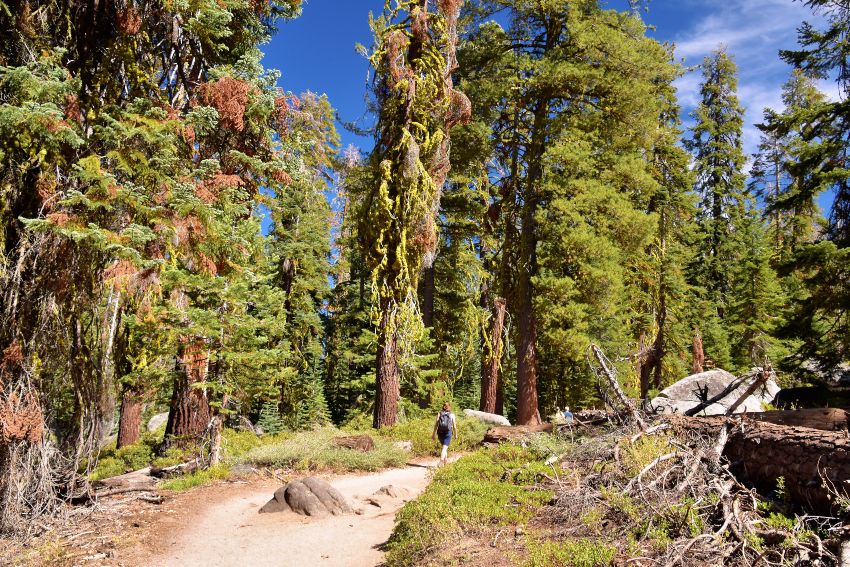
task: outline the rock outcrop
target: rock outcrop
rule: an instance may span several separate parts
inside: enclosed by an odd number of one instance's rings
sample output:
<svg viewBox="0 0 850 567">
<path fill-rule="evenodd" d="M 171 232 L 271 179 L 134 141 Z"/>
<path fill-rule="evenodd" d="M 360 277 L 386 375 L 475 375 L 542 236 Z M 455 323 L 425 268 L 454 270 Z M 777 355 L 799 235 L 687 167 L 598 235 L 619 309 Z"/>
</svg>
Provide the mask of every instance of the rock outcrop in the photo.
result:
<svg viewBox="0 0 850 567">
<path fill-rule="evenodd" d="M 650 410 L 655 413 L 674 414 L 684 414 L 706 401 L 716 397 L 725 392 L 727 393 L 700 411 L 697 415 L 724 415 L 735 402 L 741 398 L 759 377 L 759 372 L 751 372 L 739 378 L 722 369 L 714 369 L 689 376 L 671 385 L 649 402 Z M 772 403 L 780 389 L 773 378 L 769 378 L 734 409 L 733 413 L 763 412 L 765 404 Z"/>
<path fill-rule="evenodd" d="M 500 426 L 511 426 L 510 421 L 502 415 L 490 413 L 469 409 L 464 409 L 463 414 L 469 417 L 475 418 L 484 423 Z"/>
<path fill-rule="evenodd" d="M 293 481 L 275 491 L 273 498 L 260 509 L 258 513 L 272 513 L 292 511 L 298 514 L 313 517 L 322 517 L 330 515 L 338 515 L 350 513 L 353 511 L 350 505 L 342 494 L 325 481 L 315 477 L 308 477 L 298 481 Z"/>
</svg>

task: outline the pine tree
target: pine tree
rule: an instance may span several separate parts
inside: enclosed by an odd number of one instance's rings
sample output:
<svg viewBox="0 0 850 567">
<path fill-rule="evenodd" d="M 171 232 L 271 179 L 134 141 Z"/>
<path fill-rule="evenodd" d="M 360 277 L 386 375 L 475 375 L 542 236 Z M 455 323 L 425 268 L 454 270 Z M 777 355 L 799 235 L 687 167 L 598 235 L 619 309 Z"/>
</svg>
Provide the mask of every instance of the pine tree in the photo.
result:
<svg viewBox="0 0 850 567">
<path fill-rule="evenodd" d="M 802 71 L 797 68 L 783 87 L 783 109 L 781 113 L 766 108 L 764 114 L 764 123 L 759 127 L 763 132 L 750 174 L 751 191 L 764 202 L 766 213 L 770 221 L 769 232 L 773 246 L 775 263 L 781 264 L 789 259 L 804 244 L 813 240 L 817 229 L 819 211 L 812 194 L 801 195 L 801 188 L 807 184 L 808 166 L 795 160 L 804 156 L 807 144 L 803 138 L 811 116 L 826 103 L 825 97 Z"/>
<path fill-rule="evenodd" d="M 742 144 L 743 112 L 737 97 L 737 67 L 722 47 L 703 61 L 702 101 L 694 112 L 696 123 L 692 130 L 692 138 L 686 141 L 686 146 L 694 154 L 696 179 L 695 189 L 700 198 L 698 218 L 700 239 L 696 247 L 700 252 L 693 265 L 692 283 L 704 289 L 702 309 L 703 322 L 700 329 L 708 358 L 720 367 L 731 367 L 731 338 L 726 319 L 734 282 L 733 275 L 740 251 L 740 227 L 745 208 L 745 180 L 742 170 L 745 161 Z"/>
<path fill-rule="evenodd" d="M 850 10 L 846 4 L 827 0 L 809 0 L 804 3 L 824 16 L 826 28 L 822 30 L 805 21 L 798 31 L 799 49 L 779 52 L 782 58 L 802 71 L 807 77 L 824 79 L 834 75 L 844 95 L 839 100 L 825 101 L 809 94 L 808 104 L 801 104 L 792 112 L 785 112 L 774 121 L 780 132 L 799 132 L 799 138 L 790 150 L 789 174 L 796 180 L 793 193 L 779 203 L 779 207 L 785 214 L 798 208 L 806 209 L 822 192 L 831 191 L 833 196 L 826 227 L 814 243 L 800 247 L 786 269 L 795 273 L 800 285 L 788 322 L 783 329 L 783 335 L 802 342 L 795 356 L 797 364 L 813 361 L 825 370 L 850 359 L 850 288 L 847 267 L 850 263 L 850 171 L 847 165 L 850 145 L 850 113 L 846 98 L 850 81 L 847 65 L 850 49 L 847 39 L 850 28 Z"/>
<path fill-rule="evenodd" d="M 630 351 L 643 261 L 655 228 L 655 217 L 648 213 L 649 200 L 659 190 L 648 156 L 662 139 L 676 139 L 662 115 L 669 101 L 670 83 L 678 72 L 664 46 L 644 37 L 645 26 L 634 16 L 601 9 L 595 1 L 551 1 L 543 2 L 484 2 L 483 18 L 497 11 L 509 14 L 509 28 L 488 20 L 474 29 L 461 49 L 463 88 L 469 92 L 481 127 L 469 136 L 479 146 L 480 132 L 491 140 L 485 160 L 492 160 L 493 195 L 488 197 L 488 227 L 499 221 L 489 238 L 496 238 L 497 259 L 485 257 L 485 264 L 496 274 L 497 294 L 505 298 L 516 334 L 506 357 L 516 362 L 517 422 L 532 423 L 538 419 L 538 393 L 546 408 L 565 401 L 589 402 L 595 395 L 586 371 L 585 350 L 592 341 L 620 352 Z M 549 379 L 537 384 L 538 370 Z"/>
<path fill-rule="evenodd" d="M 705 346 L 705 354 L 715 365 L 732 369 L 745 368 L 753 364 L 764 364 L 769 348 L 768 336 L 777 323 L 775 314 L 783 303 L 781 291 L 769 261 L 770 255 L 766 232 L 747 188 L 742 170 L 745 161 L 742 148 L 743 112 L 737 97 L 737 67 L 722 47 L 703 62 L 702 100 L 695 112 L 696 123 L 686 146 L 694 153 L 696 177 L 695 190 L 701 198 L 698 217 L 700 237 L 698 245 L 702 251 L 692 268 L 692 283 L 703 290 L 701 335 Z"/>
<path fill-rule="evenodd" d="M 656 216 L 656 233 L 650 246 L 645 273 L 650 274 L 643 286 L 646 294 L 638 310 L 642 315 L 635 318 L 641 322 L 637 331 L 640 337 L 654 334 L 654 340 L 639 339 L 640 354 L 638 368 L 641 398 L 646 398 L 650 388 L 658 389 L 688 374 L 687 354 L 691 347 L 694 330 L 693 313 L 689 306 L 694 301 L 693 292 L 686 279 L 687 264 L 694 253 L 692 247 L 694 227 L 695 204 L 691 190 L 693 181 L 688 167 L 689 155 L 678 144 L 680 133 L 679 109 L 670 83 L 660 92 L 661 100 L 666 106 L 660 117 L 667 122 L 653 150 L 652 171 L 659 187 L 649 202 L 648 212 Z M 650 315 L 651 322 L 640 321 Z"/>
</svg>

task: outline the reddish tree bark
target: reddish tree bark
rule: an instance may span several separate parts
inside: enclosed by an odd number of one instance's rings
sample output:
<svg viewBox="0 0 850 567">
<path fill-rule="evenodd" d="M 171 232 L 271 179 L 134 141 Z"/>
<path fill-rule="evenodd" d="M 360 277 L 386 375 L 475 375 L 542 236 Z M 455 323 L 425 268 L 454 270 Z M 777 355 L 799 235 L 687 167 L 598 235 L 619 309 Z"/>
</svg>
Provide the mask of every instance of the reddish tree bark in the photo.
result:
<svg viewBox="0 0 850 567">
<path fill-rule="evenodd" d="M 378 428 L 395 425 L 397 418 L 400 389 L 400 375 L 397 358 L 397 338 L 394 330 L 390 330 L 391 304 L 390 298 L 381 298 L 381 326 L 378 336 L 378 344 L 376 360 L 376 396 L 373 420 L 373 427 Z"/>
<path fill-rule="evenodd" d="M 131 389 L 126 389 L 123 394 L 120 411 L 119 423 L 119 427 L 116 447 L 119 448 L 136 443 L 139 440 L 141 427 L 141 418 L 144 405 L 141 396 L 141 392 Z"/>
<path fill-rule="evenodd" d="M 203 339 L 195 338 L 187 341 L 183 348 L 180 358 L 181 371 L 175 381 L 171 404 L 166 430 L 166 437 L 172 436 L 182 441 L 191 440 L 198 437 L 207 429 L 211 416 L 209 403 L 204 389 L 194 388 L 193 384 L 206 380 L 208 368 L 208 355 Z"/>
<path fill-rule="evenodd" d="M 496 298 L 491 307 L 490 335 L 484 339 L 488 341 L 482 357 L 481 382 L 481 392 L 479 410 L 491 413 L 497 413 L 497 406 L 498 388 L 500 380 L 500 363 L 503 345 L 501 340 L 503 331 L 506 307 L 506 301 L 502 298 Z"/>
<path fill-rule="evenodd" d="M 694 336 L 692 349 L 693 351 L 692 374 L 700 373 L 704 371 L 704 364 L 705 358 L 703 348 L 703 344 L 701 336 L 698 331 Z"/>
</svg>

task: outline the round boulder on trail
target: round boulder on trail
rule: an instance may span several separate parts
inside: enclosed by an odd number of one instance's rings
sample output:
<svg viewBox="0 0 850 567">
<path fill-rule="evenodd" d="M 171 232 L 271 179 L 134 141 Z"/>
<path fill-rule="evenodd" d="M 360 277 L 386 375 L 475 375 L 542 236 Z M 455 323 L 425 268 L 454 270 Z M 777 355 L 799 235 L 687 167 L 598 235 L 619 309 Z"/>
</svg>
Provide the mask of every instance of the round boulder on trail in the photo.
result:
<svg viewBox="0 0 850 567">
<path fill-rule="evenodd" d="M 352 512 L 352 508 L 341 493 L 325 481 L 315 477 L 308 477 L 299 481 L 293 481 L 275 491 L 273 498 L 260 509 L 258 513 L 268 513 L 292 511 L 301 515 L 320 517 L 330 514 L 339 515 Z"/>
</svg>

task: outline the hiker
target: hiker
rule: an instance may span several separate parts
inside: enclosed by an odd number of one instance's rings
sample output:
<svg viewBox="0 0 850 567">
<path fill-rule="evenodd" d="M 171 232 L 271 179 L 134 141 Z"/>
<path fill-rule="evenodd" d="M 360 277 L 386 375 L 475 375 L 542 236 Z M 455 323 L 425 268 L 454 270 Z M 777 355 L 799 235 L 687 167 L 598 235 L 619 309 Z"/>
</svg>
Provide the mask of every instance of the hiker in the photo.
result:
<svg viewBox="0 0 850 567">
<path fill-rule="evenodd" d="M 437 417 L 432 437 L 435 441 L 439 438 L 442 448 L 440 460 L 440 464 L 444 465 L 447 461 L 447 454 L 448 448 L 453 436 L 457 437 L 457 428 L 455 415 L 451 411 L 450 403 L 446 402 Z"/>
<path fill-rule="evenodd" d="M 574 417 L 568 406 L 566 406 L 563 412 L 563 416 L 567 423 L 567 424 L 572 425 L 573 423 L 573 419 Z"/>
</svg>

